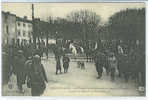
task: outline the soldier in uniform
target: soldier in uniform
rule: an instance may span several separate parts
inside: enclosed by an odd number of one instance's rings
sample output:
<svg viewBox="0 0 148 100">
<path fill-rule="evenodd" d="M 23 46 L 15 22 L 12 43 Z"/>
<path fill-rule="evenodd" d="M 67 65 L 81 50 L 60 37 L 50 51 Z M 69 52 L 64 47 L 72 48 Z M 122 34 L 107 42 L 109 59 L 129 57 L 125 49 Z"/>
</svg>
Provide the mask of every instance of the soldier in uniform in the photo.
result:
<svg viewBox="0 0 148 100">
<path fill-rule="evenodd" d="M 32 96 L 38 96 L 42 95 L 46 87 L 46 86 L 45 82 L 49 82 L 47 81 L 47 77 L 43 66 L 41 63 L 40 57 L 39 55 L 35 55 L 33 58 L 32 63 L 31 65 L 29 64 L 31 67 L 28 69 L 27 85 L 30 89 L 31 87 L 31 92 Z"/>
<path fill-rule="evenodd" d="M 59 70 L 61 72 L 59 73 L 63 73 L 61 71 L 61 65 L 60 56 L 56 56 L 56 73 L 57 75 Z"/>
<path fill-rule="evenodd" d="M 19 92 L 23 93 L 24 92 L 22 86 L 24 83 L 25 85 L 26 75 L 25 62 L 26 60 L 23 54 L 23 51 L 21 50 L 19 50 L 17 55 L 15 57 L 14 68 L 14 72 L 17 78 L 17 84 L 19 91 Z"/>
<path fill-rule="evenodd" d="M 104 65 L 103 64 L 103 55 L 104 57 L 103 53 L 99 52 L 97 52 L 97 53 L 94 60 L 95 62 L 96 70 L 98 73 L 98 78 L 99 80 L 102 76 L 103 68 Z"/>
<path fill-rule="evenodd" d="M 109 51 L 107 50 L 105 50 L 104 55 L 104 67 L 106 71 L 106 73 L 108 76 L 110 71 L 109 64 L 109 59 L 108 61 Z"/>
<path fill-rule="evenodd" d="M 10 60 L 9 56 L 6 52 L 2 52 L 2 81 L 3 79 L 2 83 L 5 84 L 7 84 L 9 80 L 11 73 L 11 67 L 9 62 Z"/>
</svg>

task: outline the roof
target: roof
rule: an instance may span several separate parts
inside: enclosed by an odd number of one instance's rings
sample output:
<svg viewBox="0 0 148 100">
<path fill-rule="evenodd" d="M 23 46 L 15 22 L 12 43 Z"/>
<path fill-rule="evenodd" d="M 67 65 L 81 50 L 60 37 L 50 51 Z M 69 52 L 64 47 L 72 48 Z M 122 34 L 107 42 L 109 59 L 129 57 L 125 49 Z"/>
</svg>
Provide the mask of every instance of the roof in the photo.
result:
<svg viewBox="0 0 148 100">
<path fill-rule="evenodd" d="M 6 12 L 2 11 L 2 14 L 7 15 L 15 16 L 16 17 L 16 21 L 20 21 L 25 22 L 32 23 L 32 21 L 27 19 L 28 18 L 23 18 L 16 16 L 16 15 L 9 12 Z"/>
<path fill-rule="evenodd" d="M 9 12 L 6 12 L 2 11 L 2 14 L 14 16 L 16 17 L 16 15 Z"/>
<path fill-rule="evenodd" d="M 27 19 L 23 18 L 17 16 L 16 19 L 16 21 L 20 21 L 25 22 L 32 23 L 32 21 Z"/>
</svg>

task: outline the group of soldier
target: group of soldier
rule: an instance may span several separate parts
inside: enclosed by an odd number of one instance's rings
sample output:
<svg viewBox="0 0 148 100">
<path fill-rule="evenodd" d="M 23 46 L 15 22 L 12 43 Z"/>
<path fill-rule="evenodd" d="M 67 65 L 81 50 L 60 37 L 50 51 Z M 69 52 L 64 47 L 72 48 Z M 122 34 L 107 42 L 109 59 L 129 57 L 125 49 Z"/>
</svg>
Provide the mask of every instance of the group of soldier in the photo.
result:
<svg viewBox="0 0 148 100">
<path fill-rule="evenodd" d="M 33 42 L 27 43 L 18 43 L 12 42 L 12 44 L 8 45 L 9 44 L 3 45 L 2 58 L 3 56 L 3 84 L 7 84 L 9 81 L 12 74 L 16 75 L 18 91 L 21 93 L 24 93 L 23 85 L 26 84 L 28 88 L 31 88 L 31 92 L 32 96 L 38 96 L 42 94 L 46 87 L 46 82 L 48 82 L 47 78 L 43 65 L 41 64 L 41 60 L 43 56 L 43 53 L 45 53 L 48 60 L 48 55 L 46 47 L 44 42 L 38 43 L 35 46 Z M 62 73 L 61 70 L 62 65 L 61 64 L 61 57 L 63 62 L 64 73 L 67 73 L 68 71 L 70 59 L 69 58 L 64 52 L 61 48 L 61 47 L 56 45 L 52 47 L 52 49 L 55 55 L 56 65 L 56 75 L 60 73 L 60 74 Z"/>
<path fill-rule="evenodd" d="M 7 84 L 9 82 L 10 78 L 12 75 L 13 74 L 16 76 L 17 82 L 18 91 L 21 93 L 24 93 L 23 85 L 26 84 L 28 88 L 31 88 L 31 92 L 32 96 L 38 96 L 42 94 L 46 87 L 46 82 L 48 82 L 43 65 L 41 63 L 41 56 L 42 58 L 41 50 L 38 45 L 35 47 L 33 43 L 26 44 L 20 43 L 22 44 L 12 43 L 12 45 L 5 45 L 4 44 L 2 53 L 3 61 L 3 84 Z"/>
<path fill-rule="evenodd" d="M 104 48 L 103 47 L 103 46 L 99 49 L 93 52 L 93 56 L 91 56 L 94 60 L 96 68 L 96 70 L 98 73 L 98 79 L 100 79 L 102 77 L 103 67 L 106 71 L 107 75 L 110 75 L 112 81 L 116 80 L 115 79 L 115 75 L 117 71 L 119 73 L 119 77 L 123 77 L 127 83 L 129 79 L 134 79 L 136 83 L 140 87 L 145 87 L 145 50 L 143 44 L 137 43 L 129 45 L 121 42 L 116 45 L 117 46 L 111 46 L 115 48 L 108 49 Z"/>
<path fill-rule="evenodd" d="M 124 78 L 126 82 L 130 79 L 132 79 L 136 80 L 136 84 L 137 84 L 144 87 L 145 85 L 145 48 L 143 43 L 138 41 L 117 41 L 113 42 L 101 42 L 96 49 L 90 49 L 88 45 L 86 50 L 84 47 L 84 52 L 87 56 L 86 52 L 87 53 L 86 51 L 91 51 L 88 56 L 91 60 L 89 61 L 94 61 L 97 73 L 98 73 L 98 79 L 100 79 L 102 77 L 103 69 L 105 69 L 108 76 L 109 74 L 112 81 L 114 81 L 116 72 L 118 72 L 119 76 Z M 56 65 L 56 74 L 57 74 L 59 70 L 61 73 L 61 66 L 60 61 L 61 57 L 65 58 L 63 60 L 64 66 L 69 66 L 69 58 L 66 56 L 65 55 L 60 47 L 57 47 L 55 51 Z M 88 59 L 87 60 L 88 62 Z"/>
<path fill-rule="evenodd" d="M 34 44 L 30 42 L 29 44 L 21 43 L 23 44 L 19 45 L 15 43 L 12 45 L 5 45 L 3 48 L 3 53 L 2 51 L 3 57 L 3 84 L 8 83 L 9 79 L 12 74 L 15 74 L 17 78 L 17 82 L 18 90 L 23 93 L 23 86 L 27 81 L 27 85 L 30 89 L 31 87 L 31 92 L 32 96 L 38 96 L 42 94 L 46 87 L 46 82 L 48 82 L 43 65 L 41 63 L 41 58 L 43 55 L 44 47 L 44 43 L 39 45 L 34 45 Z M 94 61 L 97 73 L 98 73 L 98 79 L 102 78 L 103 68 L 107 69 L 106 70 L 107 75 L 110 75 L 112 81 L 116 80 L 115 79 L 115 73 L 117 69 L 119 73 L 119 77 L 123 76 L 126 81 L 131 77 L 137 79 L 139 84 L 142 86 L 145 86 L 145 57 L 144 50 L 141 50 L 140 46 L 139 45 L 135 46 L 131 45 L 127 46 L 126 47 L 124 43 L 119 43 L 116 47 L 112 45 L 110 49 L 108 45 L 105 49 L 102 45 L 93 51 L 90 57 L 91 57 L 92 61 Z M 56 75 L 60 73 L 61 75 L 61 57 L 63 62 L 64 73 L 67 73 L 68 71 L 70 59 L 63 48 L 57 45 L 55 45 L 52 50 L 55 55 L 56 65 Z M 130 48 L 127 52 L 127 47 Z"/>
</svg>

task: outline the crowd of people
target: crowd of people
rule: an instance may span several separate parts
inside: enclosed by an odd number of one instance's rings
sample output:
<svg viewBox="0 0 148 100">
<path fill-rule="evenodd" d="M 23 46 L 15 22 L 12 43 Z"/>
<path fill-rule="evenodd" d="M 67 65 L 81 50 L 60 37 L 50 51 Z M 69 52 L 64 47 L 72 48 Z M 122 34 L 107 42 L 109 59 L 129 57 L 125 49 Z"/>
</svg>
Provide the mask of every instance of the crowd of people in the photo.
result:
<svg viewBox="0 0 148 100">
<path fill-rule="evenodd" d="M 111 78 L 112 81 L 116 80 L 115 79 L 115 74 L 117 70 L 119 74 L 120 79 L 122 77 L 127 83 L 129 79 L 133 79 L 138 86 L 139 87 L 145 87 L 145 81 L 146 83 L 145 74 L 146 76 L 145 71 L 145 49 L 144 44 L 139 42 L 140 41 L 130 42 L 132 41 L 128 42 L 119 41 L 115 42 L 114 42 L 106 44 L 108 42 L 102 43 L 101 43 L 99 48 L 95 50 L 90 50 L 92 51 L 89 56 L 91 58 L 89 59 L 93 59 L 96 67 L 96 71 L 98 72 L 98 79 L 100 79 L 102 77 L 103 67 L 106 71 L 107 75 L 109 74 Z M 91 61 L 93 60 L 89 60 Z"/>
<path fill-rule="evenodd" d="M 7 84 L 9 82 L 10 78 L 12 75 L 13 74 L 16 76 L 17 82 L 18 91 L 21 93 L 24 93 L 23 85 L 26 84 L 28 88 L 31 88 L 31 92 L 32 96 L 38 96 L 42 94 L 46 87 L 46 82 L 48 82 L 46 74 L 44 68 L 42 63 L 41 65 L 41 58 L 43 55 L 42 49 L 40 45 L 36 45 L 36 46 L 32 43 L 31 42 L 29 43 L 21 42 L 21 44 L 12 42 L 12 44 L 10 45 L 7 44 L 3 46 L 2 57 L 3 57 L 2 61 L 4 62 L 2 64 L 3 68 L 3 76 L 2 74 L 3 80 L 3 84 Z"/>
<path fill-rule="evenodd" d="M 18 91 L 21 93 L 24 93 L 23 85 L 26 84 L 28 88 L 31 88 L 31 92 L 32 96 L 38 96 L 42 94 L 46 87 L 46 82 L 48 82 L 46 74 L 42 63 L 41 62 L 42 56 L 43 58 L 43 53 L 45 53 L 48 60 L 48 56 L 47 49 L 49 50 L 49 48 L 44 45 L 46 44 L 42 41 L 41 43 L 36 43 L 36 45 L 31 42 L 29 44 L 23 41 L 19 44 L 18 42 L 12 42 L 12 44 L 9 44 L 3 45 L 2 55 L 3 59 L 3 84 L 7 84 L 9 82 L 10 78 L 12 75 L 13 74 L 16 76 L 17 82 Z M 55 46 L 51 47 L 54 54 L 55 54 L 56 66 L 56 75 L 60 73 L 58 72 L 62 73 L 61 70 L 61 56 L 63 59 L 63 63 L 64 73 L 67 73 L 68 71 L 69 64 L 70 60 L 69 58 L 64 52 L 61 48 L 60 46 L 54 45 Z"/>
<path fill-rule="evenodd" d="M 43 57 L 43 53 L 46 53 L 48 59 L 48 50 L 47 49 L 44 42 L 35 45 L 32 43 L 20 43 L 22 44 L 12 42 L 12 45 L 4 45 L 2 55 L 3 59 L 3 84 L 7 84 L 11 75 L 13 74 L 16 75 L 17 80 L 17 84 L 19 92 L 23 93 L 23 84 L 26 84 L 27 81 L 27 87 L 31 88 L 31 92 L 32 96 L 38 96 L 42 94 L 46 87 L 46 82 L 49 82 L 48 81 L 44 68 L 42 63 L 41 65 L 41 58 Z M 127 44 L 123 42 L 119 42 L 111 43 L 106 42 L 104 43 L 100 43 L 98 47 L 94 49 L 94 48 L 84 47 L 84 53 L 85 53 L 87 57 L 87 61 L 89 61 L 89 59 L 94 62 L 98 75 L 98 79 L 102 78 L 103 68 L 107 69 L 106 70 L 106 74 L 111 76 L 111 81 L 115 81 L 115 73 L 117 69 L 119 73 L 119 77 L 124 77 L 125 81 L 127 82 L 130 78 L 136 80 L 139 86 L 145 87 L 145 51 L 143 47 L 138 43 L 127 45 Z M 53 52 L 55 56 L 56 64 L 56 75 L 62 73 L 61 66 L 62 68 L 61 62 L 61 58 L 63 62 L 64 73 L 67 73 L 68 71 L 70 60 L 66 52 L 68 48 L 64 48 L 60 45 L 55 45 L 52 49 Z"/>
</svg>

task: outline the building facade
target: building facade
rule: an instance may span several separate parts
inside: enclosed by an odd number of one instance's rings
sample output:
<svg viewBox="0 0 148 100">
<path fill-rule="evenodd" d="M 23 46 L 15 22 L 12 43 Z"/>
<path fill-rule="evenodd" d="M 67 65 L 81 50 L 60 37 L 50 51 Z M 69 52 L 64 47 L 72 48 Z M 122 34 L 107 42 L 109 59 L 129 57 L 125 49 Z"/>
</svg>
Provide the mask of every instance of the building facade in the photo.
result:
<svg viewBox="0 0 148 100">
<path fill-rule="evenodd" d="M 32 40 L 32 33 L 33 29 L 32 28 L 32 21 L 27 19 L 26 15 L 24 18 L 18 17 L 14 14 L 12 14 L 9 12 L 3 12 L 2 10 L 2 44 L 13 44 L 15 42 L 16 44 L 16 42 L 20 44 L 20 43 L 25 42 L 29 43 L 30 40 Z"/>
<path fill-rule="evenodd" d="M 15 42 L 16 36 L 16 15 L 12 14 L 8 12 L 2 12 L 2 44 L 9 44 L 13 43 L 14 40 Z"/>
<path fill-rule="evenodd" d="M 26 16 L 23 18 L 17 17 L 16 20 L 16 29 L 17 33 L 16 37 L 18 42 L 20 43 L 25 42 L 29 43 L 30 40 L 32 40 L 32 30 L 33 32 L 32 25 L 32 21 L 28 20 Z"/>
</svg>

